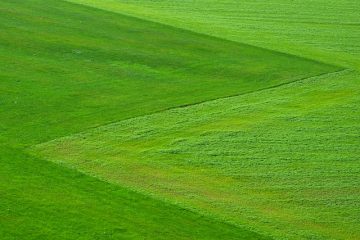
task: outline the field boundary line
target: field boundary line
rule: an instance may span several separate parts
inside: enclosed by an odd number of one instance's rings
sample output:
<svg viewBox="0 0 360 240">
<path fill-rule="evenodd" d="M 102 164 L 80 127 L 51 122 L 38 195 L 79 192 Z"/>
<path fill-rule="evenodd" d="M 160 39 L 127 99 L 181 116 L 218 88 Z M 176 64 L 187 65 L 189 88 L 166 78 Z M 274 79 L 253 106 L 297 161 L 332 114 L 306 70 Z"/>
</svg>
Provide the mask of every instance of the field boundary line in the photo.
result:
<svg viewBox="0 0 360 240">
<path fill-rule="evenodd" d="M 224 100 L 238 97 L 259 92 L 261 92 L 293 84 L 299 82 L 321 77 L 329 75 L 342 74 L 342 73 L 356 71 L 348 68 L 344 68 L 339 70 L 331 72 L 323 73 L 309 77 L 300 78 L 287 82 L 259 89 L 242 93 L 234 94 L 222 97 L 215 98 L 201 101 L 197 102 L 170 107 L 166 108 L 146 114 L 142 115 L 135 116 L 118 120 L 110 121 L 106 123 L 97 125 L 78 132 L 63 136 L 48 140 L 48 141 L 38 143 L 28 146 L 27 149 L 30 149 L 36 146 L 40 145 L 60 139 L 80 134 L 105 126 L 118 123 L 129 120 L 143 117 L 150 116 L 177 109 L 182 109 L 189 108 L 194 106 L 212 102 L 220 100 Z M 85 114 L 81 116 L 86 116 Z M 93 113 L 88 115 L 95 114 Z M 98 113 L 103 111 L 99 111 Z"/>
<path fill-rule="evenodd" d="M 182 32 L 192 33 L 192 34 L 218 40 L 235 44 L 245 46 L 252 48 L 259 49 L 276 54 L 287 56 L 294 57 L 327 65 L 342 68 L 347 68 L 344 66 L 340 66 L 329 62 L 321 61 L 323 60 L 314 59 L 293 54 L 272 49 L 260 46 L 258 46 L 248 43 L 232 40 L 212 35 L 188 29 L 182 27 L 178 27 L 170 24 L 163 23 L 159 21 L 152 20 L 122 12 L 118 12 L 105 9 L 89 5 L 82 3 L 77 3 L 67 0 L 60 0 L 67 3 L 80 6 L 99 11 L 107 12 L 108 13 L 125 17 L 131 18 L 139 21 L 143 21 L 148 23 L 157 24 L 164 27 Z"/>
<path fill-rule="evenodd" d="M 208 220 L 222 223 L 233 227 L 237 229 L 243 230 L 254 233 L 270 239 L 267 240 L 274 240 L 273 236 L 267 234 L 266 232 L 258 231 L 246 225 L 241 223 L 237 223 L 231 220 L 226 219 L 220 215 L 214 214 L 208 212 L 204 212 L 196 208 L 189 207 L 185 205 L 182 205 L 168 198 L 157 197 L 156 194 L 142 190 L 130 185 L 125 185 L 122 183 L 117 183 L 114 181 L 108 180 L 100 176 L 81 170 L 76 167 L 68 165 L 54 161 L 49 160 L 46 158 L 37 156 L 37 155 L 30 151 L 25 151 L 25 153 L 37 158 L 57 165 L 61 167 L 69 169 L 74 170 L 82 174 L 98 180 L 107 184 L 114 186 L 120 187 L 127 190 L 141 195 L 153 200 L 162 202 L 168 205 L 173 206 L 180 209 L 184 211 L 188 211 Z"/>
</svg>

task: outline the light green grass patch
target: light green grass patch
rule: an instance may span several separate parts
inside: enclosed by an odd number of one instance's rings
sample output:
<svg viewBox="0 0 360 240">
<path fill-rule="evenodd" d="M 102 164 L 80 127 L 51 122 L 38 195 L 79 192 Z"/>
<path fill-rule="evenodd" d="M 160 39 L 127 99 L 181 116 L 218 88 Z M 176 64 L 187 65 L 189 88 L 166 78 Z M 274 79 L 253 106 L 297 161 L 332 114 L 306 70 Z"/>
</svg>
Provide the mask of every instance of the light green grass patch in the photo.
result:
<svg viewBox="0 0 360 240">
<path fill-rule="evenodd" d="M 260 91 L 242 96 L 213 101 L 198 105 L 131 119 L 39 145 L 33 149 L 37 154 L 48 159 L 109 181 L 128 186 L 154 196 L 175 202 L 185 207 L 235 223 L 257 229 L 276 238 L 305 239 L 355 239 L 360 237 L 358 216 L 359 212 L 359 150 L 360 114 L 358 106 L 360 99 L 358 88 L 360 79 L 359 74 L 353 71 L 344 71 L 325 76 L 312 78 L 277 88 Z"/>
<path fill-rule="evenodd" d="M 116 239 L 217 239 L 223 238 L 230 239 L 269 239 L 256 233 L 211 219 L 169 204 L 99 180 L 80 173 L 73 169 L 64 168 L 56 164 L 28 155 L 21 149 L 16 149 L 0 146 L 0 192 L 1 196 L 0 203 L 0 239 L 5 240 L 23 239 L 30 240 L 50 239 L 55 240 L 63 240 L 74 239 L 78 240 L 99 239 L 105 240 Z"/>
</svg>

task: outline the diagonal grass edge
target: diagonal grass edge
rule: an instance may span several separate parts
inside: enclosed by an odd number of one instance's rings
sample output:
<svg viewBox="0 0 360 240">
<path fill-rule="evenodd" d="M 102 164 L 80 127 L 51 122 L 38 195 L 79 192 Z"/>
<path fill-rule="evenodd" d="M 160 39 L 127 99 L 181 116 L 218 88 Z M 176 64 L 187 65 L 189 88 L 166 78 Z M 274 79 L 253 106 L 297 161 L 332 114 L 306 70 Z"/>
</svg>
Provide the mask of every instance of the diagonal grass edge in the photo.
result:
<svg viewBox="0 0 360 240">
<path fill-rule="evenodd" d="M 98 128 L 105 127 L 108 125 L 117 124 L 121 122 L 126 121 L 133 119 L 145 117 L 160 114 L 164 112 L 169 111 L 180 109 L 183 109 L 207 103 L 215 102 L 219 100 L 224 100 L 255 93 L 257 92 L 261 93 L 263 91 L 269 90 L 275 88 L 281 87 L 287 85 L 293 84 L 297 82 L 320 77 L 329 76 L 340 73 L 347 73 L 354 72 L 354 70 L 348 69 L 342 69 L 332 72 L 323 73 L 318 75 L 313 76 L 304 78 L 296 79 L 295 80 L 273 86 L 243 93 L 212 99 L 207 100 L 199 102 L 172 107 L 164 109 L 144 115 L 137 116 L 124 119 L 119 121 L 117 120 L 100 125 L 89 128 L 80 132 L 75 133 L 70 135 L 60 137 L 60 138 L 51 139 L 45 142 L 38 143 L 34 145 L 25 148 L 30 150 L 35 147 L 55 141 L 59 140 L 63 138 L 66 138 L 82 134 Z"/>
<path fill-rule="evenodd" d="M 138 20 L 145 21 L 150 23 L 154 23 L 165 26 L 169 28 L 172 28 L 185 33 L 190 33 L 195 34 L 199 36 L 204 36 L 215 39 L 233 43 L 257 49 L 262 49 L 262 50 L 293 57 L 304 59 L 315 62 L 321 63 L 327 65 L 341 68 L 345 69 L 346 67 L 338 65 L 339 64 L 332 63 L 318 59 L 311 58 L 307 56 L 302 56 L 280 50 L 276 50 L 265 47 L 259 45 L 255 45 L 248 43 L 234 40 L 227 38 L 223 38 L 218 36 L 212 35 L 205 33 L 169 24 L 162 22 L 149 19 L 140 16 L 128 14 L 124 12 L 120 12 L 109 10 L 105 8 L 96 7 L 95 5 L 86 4 L 86 3 L 77 2 L 70 0 L 60 0 L 68 3 L 82 6 L 95 9 L 117 15 L 124 16 Z"/>
<path fill-rule="evenodd" d="M 271 239 L 257 233 L 210 218 L 165 202 L 160 201 L 145 195 L 82 173 L 76 170 L 61 166 L 52 162 L 32 156 L 20 149 L 0 145 L 0 189 L 1 197 L 0 211 L 1 215 L 0 226 L 0 235 L 2 240 L 19 239 L 52 239 L 56 240 L 67 239 L 165 239 L 217 239 L 221 238 L 234 239 Z"/>
<path fill-rule="evenodd" d="M 4 133 L 1 137 L 4 141 L 13 144 L 31 145 L 74 133 L 110 122 L 147 114 L 165 109 L 247 92 L 339 69 L 338 67 L 310 60 L 194 33 L 160 24 L 80 5 L 59 1 L 34 0 L 23 2 L 5 0 L 0 2 L 0 20 L 3 31 L 0 37 L 0 45 L 3 53 L 0 57 L 1 79 L 0 87 L 5 90 L 2 99 L 4 112 L 0 112 Z"/>
<path fill-rule="evenodd" d="M 327 239 L 331 237 L 355 239 L 359 234 L 356 220 L 349 222 L 347 215 L 354 219 L 358 212 L 356 205 L 358 201 L 358 153 L 359 111 L 358 107 L 359 93 L 355 90 L 360 80 L 359 75 L 356 71 L 346 70 L 319 77 L 316 77 L 260 92 L 211 102 L 180 109 L 174 109 L 157 114 L 145 116 L 101 127 L 82 133 L 35 146 L 32 151 L 49 160 L 79 169 L 89 174 L 138 189 L 210 213 L 218 215 L 241 224 L 245 222 L 279 238 L 305 239 L 314 236 L 320 239 Z"/>
</svg>

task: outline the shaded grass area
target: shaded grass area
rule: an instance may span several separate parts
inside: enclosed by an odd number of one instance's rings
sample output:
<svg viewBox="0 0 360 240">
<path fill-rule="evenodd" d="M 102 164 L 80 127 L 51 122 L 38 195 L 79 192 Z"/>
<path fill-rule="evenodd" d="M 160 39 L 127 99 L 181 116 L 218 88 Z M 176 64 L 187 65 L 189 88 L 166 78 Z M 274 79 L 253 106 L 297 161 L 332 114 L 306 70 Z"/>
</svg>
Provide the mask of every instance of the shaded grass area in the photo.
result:
<svg viewBox="0 0 360 240">
<path fill-rule="evenodd" d="M 360 55 L 360 19 L 360 6 L 357 0 L 332 0 L 328 1 L 318 0 L 292 0 L 280 0 L 264 1 L 260 0 L 246 1 L 228 0 L 224 1 L 212 0 L 186 0 L 182 1 L 162 0 L 157 1 L 146 0 L 70 0 L 70 1 L 98 7 L 116 12 L 125 13 L 161 22 L 183 28 L 224 38 L 290 53 L 354 68 L 360 69 L 359 59 Z"/>
<path fill-rule="evenodd" d="M 1 137 L 7 142 L 27 144 L 47 140 L 113 121 L 150 113 L 168 108 L 251 91 L 339 69 L 339 68 L 317 62 L 211 37 L 101 10 L 61 1 L 52 1 L 37 0 L 21 1 L 5 0 L 0 2 L 0 52 L 1 102 L 2 108 L 0 113 L 2 133 Z"/>
<path fill-rule="evenodd" d="M 276 88 L 236 97 L 208 102 L 200 105 L 167 111 L 152 115 L 131 119 L 39 145 L 33 149 L 37 154 L 48 159 L 115 183 L 124 184 L 133 188 L 236 224 L 243 224 L 273 236 L 277 239 L 356 239 L 360 237 L 359 205 L 360 133 L 359 89 L 360 77 L 357 72 L 348 70 L 324 76 L 312 78 Z"/>
<path fill-rule="evenodd" d="M 64 168 L 56 164 L 29 156 L 20 149 L 12 149 L 0 146 L 0 193 L 1 197 L 0 214 L 0 239 L 7 239 L 93 239 L 243 239 L 267 239 L 257 234 L 226 224 L 214 221 L 194 213 L 122 188 L 82 174 L 75 170 Z"/>
</svg>

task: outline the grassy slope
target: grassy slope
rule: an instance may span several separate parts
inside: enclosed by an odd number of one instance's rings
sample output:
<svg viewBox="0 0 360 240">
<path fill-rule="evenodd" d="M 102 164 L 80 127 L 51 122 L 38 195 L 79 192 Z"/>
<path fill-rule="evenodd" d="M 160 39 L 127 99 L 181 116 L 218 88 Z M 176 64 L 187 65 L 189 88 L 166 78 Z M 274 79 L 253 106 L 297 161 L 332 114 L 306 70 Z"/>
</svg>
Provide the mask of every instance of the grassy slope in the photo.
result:
<svg viewBox="0 0 360 240">
<path fill-rule="evenodd" d="M 175 3 L 170 0 L 162 0 L 158 1 L 144 0 L 137 1 L 129 0 L 124 1 L 112 0 L 99 1 L 95 0 L 69 0 L 75 2 L 90 5 L 113 11 L 142 17 L 203 33 L 236 41 L 249 43 L 255 45 L 311 58 L 347 67 L 356 71 L 345 77 L 338 77 L 338 83 L 345 81 L 358 81 L 360 68 L 360 41 L 359 14 L 360 10 L 358 2 L 354 0 L 328 1 L 317 0 L 313 1 L 291 1 L 285 0 L 263 1 L 237 1 L 233 0 L 221 1 L 202 0 L 196 1 L 183 1 Z M 339 110 L 338 115 L 345 116 L 352 113 L 344 110 Z M 358 219 L 354 214 L 352 219 L 346 221 L 358 223 Z M 359 91 L 359 85 L 353 85 L 353 91 Z M 328 125 L 325 130 L 332 132 L 332 126 Z M 338 214 L 344 214 L 342 210 L 338 207 Z M 345 230 L 350 236 L 352 230 Z M 355 112 L 359 107 L 353 106 Z M 271 147 L 271 143 L 263 146 Z M 341 154 L 348 156 L 346 151 Z M 311 135 L 309 135 L 309 144 L 311 141 Z M 355 130 L 352 134 L 359 134 Z M 343 227 L 348 228 L 351 224 Z M 330 135 L 329 139 L 335 137 Z"/>
<path fill-rule="evenodd" d="M 359 58 L 360 54 L 360 27 L 360 6 L 357 0 L 331 0 L 327 1 L 319 0 L 304 1 L 300 0 L 245 1 L 229 0 L 224 1 L 212 0 L 185 0 L 180 2 L 171 0 L 162 0 L 158 1 L 148 0 L 68 0 L 70 1 L 95 6 L 101 8 L 142 17 L 184 28 L 236 41 L 248 43 L 285 52 L 347 66 L 360 68 Z"/>
<path fill-rule="evenodd" d="M 191 224 L 196 216 L 190 213 L 179 215 L 179 219 L 166 218 L 143 222 L 150 215 L 161 218 L 169 211 L 175 211 L 174 215 L 178 214 L 178 209 L 164 206 L 150 199 L 139 204 L 130 206 L 128 211 L 135 211 L 159 204 L 164 208 L 145 211 L 145 216 L 140 220 L 133 216 L 123 221 L 117 217 L 124 214 L 118 210 L 125 202 L 116 198 L 129 194 L 134 200 L 142 196 L 114 187 L 119 195 L 103 189 L 108 185 L 81 175 L 82 180 L 75 185 L 68 178 L 76 174 L 21 153 L 22 149 L 14 149 L 8 145 L 28 145 L 75 132 L 107 122 L 175 106 L 232 94 L 233 85 L 223 84 L 238 78 L 239 69 L 233 65 L 241 63 L 242 82 L 234 82 L 240 91 L 251 91 L 284 81 L 291 81 L 290 77 L 300 77 L 303 73 L 301 68 L 311 69 L 307 76 L 334 68 L 318 64 L 313 70 L 314 63 L 291 57 L 190 33 L 151 23 L 64 3 L 60 1 L 32 1 L 0 1 L 1 52 L 1 88 L 2 94 L 0 100 L 3 107 L 0 111 L 1 141 L 6 143 L 0 155 L 5 164 L 1 164 L 2 190 L 2 212 L 14 210 L 1 223 L 1 235 L 12 238 L 16 232 L 18 237 L 48 238 L 56 233 L 61 239 L 77 237 L 75 233 L 87 228 L 83 233 L 85 238 L 109 238 L 123 235 L 143 238 L 144 235 L 133 236 L 141 230 L 133 226 L 146 226 L 144 232 L 151 232 L 161 226 L 164 238 L 172 237 L 171 231 L 177 231 L 178 236 L 218 237 L 217 232 L 229 232 L 229 237 L 247 234 L 257 239 L 258 235 L 206 220 L 196 227 Z M 55 205 L 53 196 L 60 196 L 71 185 L 71 198 L 96 208 L 96 214 L 76 205 Z M 253 85 L 242 84 L 255 77 L 259 79 L 261 68 L 267 76 L 275 69 L 276 78 Z M 187 84 L 194 78 L 212 87 L 194 95 L 192 91 L 194 86 Z M 100 200 L 95 196 L 84 192 L 90 181 L 100 195 L 105 197 Z M 107 218 L 98 229 L 94 224 L 94 220 L 91 216 Z M 114 228 L 125 223 L 128 232 Z M 139 95 L 139 84 L 149 92 Z M 137 32 L 127 28 L 128 24 L 139 27 Z M 212 61 L 205 66 L 196 64 L 209 59 Z M 226 69 L 228 74 L 220 71 L 221 79 L 216 74 L 220 69 Z M 184 43 L 178 36 L 194 40 Z M 180 230 L 175 226 L 186 226 L 188 231 Z M 144 38 L 155 45 L 147 44 L 138 38 Z M 254 62 L 259 62 L 262 67 L 254 69 Z M 244 64 L 251 73 L 243 74 Z M 104 208 L 103 202 L 111 203 L 108 209 Z M 59 222 L 60 218 L 68 221 L 72 217 L 72 222 Z M 159 47 L 167 49 L 163 52 L 158 52 Z M 166 31 L 165 35 L 158 35 L 162 31 Z M 266 61 L 275 58 L 280 61 Z M 178 49 L 180 42 L 184 48 Z M 177 83 L 169 82 L 169 77 Z M 165 84 L 159 89 L 160 82 Z M 252 61 L 246 64 L 250 56 Z M 34 191 L 43 195 L 34 195 Z M 24 223 L 17 227 L 15 223 Z M 39 171 L 46 174 L 39 176 Z M 198 233 L 198 228 L 205 229 Z M 105 228 L 106 232 L 98 235 Z M 135 223 L 129 224 L 132 218 Z"/>
<path fill-rule="evenodd" d="M 360 96 L 357 90 L 360 83 L 360 76 L 356 71 L 349 71 L 309 79 L 288 85 L 242 96 L 209 102 L 195 106 L 172 110 L 156 114 L 128 120 L 98 128 L 84 133 L 59 139 L 37 146 L 36 150 L 41 156 L 113 182 L 127 185 L 211 215 L 215 215 L 238 224 L 244 224 L 272 235 L 276 238 L 295 239 L 360 239 L 359 205 L 359 183 L 360 155 L 359 146 Z"/>
<path fill-rule="evenodd" d="M 33 240 L 48 239 L 60 240 L 75 239 L 79 240 L 92 239 L 217 239 L 223 238 L 228 239 L 263 239 L 262 237 L 254 233 L 206 218 L 186 210 L 176 207 L 101 181 L 83 174 L 43 160 L 34 158 L 24 153 L 19 149 L 12 149 L 0 147 L 0 159 L 1 163 L 0 172 L 0 239 L 4 240 L 21 239 Z"/>
<path fill-rule="evenodd" d="M 100 183 L 95 186 L 111 205 L 108 209 L 95 196 L 82 193 L 87 181 L 96 181 L 89 179 L 80 180 L 78 187 L 71 185 L 71 194 L 76 201 L 88 201 L 87 205 L 96 208 L 95 217 L 110 218 L 98 229 L 93 224 L 94 219 L 89 211 L 76 205 L 69 204 L 57 211 L 59 205 L 53 202 L 55 196 L 62 195 L 72 181 L 66 179 L 70 173 L 22 153 L 23 147 L 36 143 L 66 135 L 109 122 L 176 106 L 264 88 L 300 78 L 332 71 L 339 68 L 295 57 L 192 33 L 161 25 L 86 7 L 58 1 L 31 0 L 27 1 L 11 1 L 5 0 L 0 2 L 1 53 L 0 78 L 1 100 L 0 121 L 2 150 L 0 154 L 3 187 L 1 200 L 2 212 L 11 211 L 10 217 L 2 222 L 1 233 L 11 238 L 15 233 L 19 237 L 47 238 L 51 234 L 73 238 L 80 229 L 87 225 L 91 226 L 85 233 L 84 238 L 98 234 L 101 229 L 113 229 L 119 222 L 117 209 L 125 204 L 109 191 L 101 192 L 101 188 L 106 186 Z M 158 213 L 149 211 L 142 219 L 149 227 L 146 232 L 156 231 L 162 225 L 164 238 L 170 237 L 175 225 L 185 227 L 184 236 L 217 236 L 214 232 L 222 232 L 223 228 L 235 237 L 239 234 L 259 237 L 256 234 L 225 226 L 220 223 L 204 221 L 203 231 L 197 233 L 199 226 L 191 224 L 195 216 L 180 215 L 178 220 L 165 218 L 158 221 L 158 225 L 151 226 L 146 217 L 162 218 L 170 209 L 164 206 Z M 131 212 L 157 203 L 150 199 L 138 205 L 130 206 Z M 135 234 L 138 219 L 127 227 L 129 235 Z M 132 194 L 120 189 L 121 194 Z M 68 217 L 74 218 L 69 224 Z M 51 175 L 59 176 L 52 180 Z M 108 212 L 117 212 L 113 216 Z M 33 192 L 44 194 L 39 196 Z M 133 195 L 134 200 L 139 195 Z M 22 223 L 19 228 L 16 223 Z"/>
<path fill-rule="evenodd" d="M 166 26 L 87 7 L 60 1 L 46 1 L 40 0 L 18 1 L 5 0 L 0 2 L 0 45 L 1 51 L 0 82 L 2 108 L 0 113 L 2 137 L 7 142 L 28 144 L 43 141 L 102 124 L 177 106 L 251 91 L 338 69 L 338 68 L 291 56 L 193 33 Z"/>
</svg>

